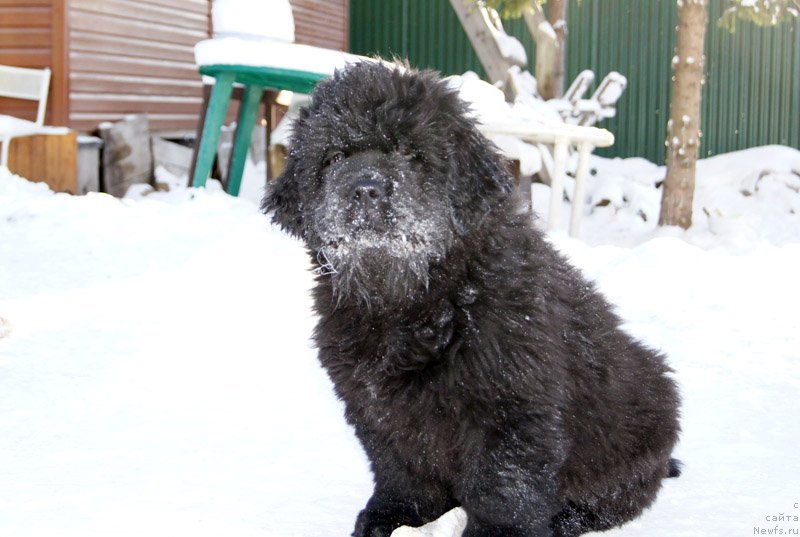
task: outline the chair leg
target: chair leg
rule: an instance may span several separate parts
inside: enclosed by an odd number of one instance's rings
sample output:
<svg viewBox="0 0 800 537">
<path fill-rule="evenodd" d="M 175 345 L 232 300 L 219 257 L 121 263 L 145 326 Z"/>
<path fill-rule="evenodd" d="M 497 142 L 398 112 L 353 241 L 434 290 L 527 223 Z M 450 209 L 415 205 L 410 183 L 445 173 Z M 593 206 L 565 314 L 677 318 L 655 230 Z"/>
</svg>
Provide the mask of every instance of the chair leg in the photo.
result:
<svg viewBox="0 0 800 537">
<path fill-rule="evenodd" d="M 197 187 L 205 186 L 206 181 L 211 170 L 214 160 L 220 135 L 220 130 L 226 114 L 232 91 L 234 79 L 234 75 L 225 73 L 218 76 L 211 94 L 206 113 L 202 134 L 197 151 L 197 159 L 191 185 Z"/>
<path fill-rule="evenodd" d="M 254 126 L 258 115 L 258 111 L 264 90 L 263 86 L 248 85 L 245 90 L 240 109 L 237 125 L 232 157 L 229 168 L 227 189 L 228 193 L 234 196 L 238 196 L 245 164 Z"/>
</svg>

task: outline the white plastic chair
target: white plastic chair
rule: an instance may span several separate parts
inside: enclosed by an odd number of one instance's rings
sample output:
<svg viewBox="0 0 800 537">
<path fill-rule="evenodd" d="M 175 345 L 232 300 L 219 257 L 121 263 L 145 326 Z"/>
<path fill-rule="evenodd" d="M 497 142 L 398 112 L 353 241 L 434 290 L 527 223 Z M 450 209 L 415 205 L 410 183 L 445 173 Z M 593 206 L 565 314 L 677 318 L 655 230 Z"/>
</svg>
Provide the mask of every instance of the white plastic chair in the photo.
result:
<svg viewBox="0 0 800 537">
<path fill-rule="evenodd" d="M 587 69 L 578 74 L 562 97 L 548 100 L 547 104 L 558 112 L 565 119 L 572 115 L 578 103 L 583 97 L 588 90 L 595 78 L 594 72 Z"/>
<path fill-rule="evenodd" d="M 624 92 L 627 86 L 627 77 L 615 71 L 610 71 L 600 83 L 591 98 L 578 100 L 571 115 L 564 120 L 569 123 L 582 126 L 592 126 L 601 120 L 616 116 L 616 104 Z"/>
<path fill-rule="evenodd" d="M 453 76 L 446 79 L 449 87 L 458 91 L 462 100 L 470 105 L 470 114 L 476 121 L 479 129 L 490 139 L 495 139 L 499 136 L 514 138 L 538 148 L 541 157 L 542 171 L 547 170 L 551 184 L 551 191 L 548 228 L 553 229 L 559 225 L 561 208 L 567 176 L 567 169 L 570 147 L 576 148 L 577 161 L 570 227 L 570 234 L 575 237 L 578 233 L 585 199 L 585 185 L 588 175 L 588 158 L 595 147 L 607 147 L 615 143 L 613 134 L 603 129 L 582 127 L 564 123 L 556 112 L 542 102 L 539 108 L 532 107 L 521 99 L 511 105 L 506 101 L 504 93 L 499 88 L 479 79 L 473 72 L 470 76 Z M 524 148 L 512 148 L 518 155 Z M 497 143 L 501 147 L 510 147 L 505 143 Z M 504 151 L 507 156 L 515 157 Z"/>
<path fill-rule="evenodd" d="M 45 113 L 51 73 L 50 68 L 38 69 L 32 69 L 0 65 L 0 96 L 10 98 L 38 101 L 36 121 L 30 121 L 6 115 L 0 115 L 0 142 L 2 149 L 0 160 L 0 166 L 7 167 L 9 147 L 12 138 L 22 136 L 50 132 L 44 125 Z"/>
</svg>

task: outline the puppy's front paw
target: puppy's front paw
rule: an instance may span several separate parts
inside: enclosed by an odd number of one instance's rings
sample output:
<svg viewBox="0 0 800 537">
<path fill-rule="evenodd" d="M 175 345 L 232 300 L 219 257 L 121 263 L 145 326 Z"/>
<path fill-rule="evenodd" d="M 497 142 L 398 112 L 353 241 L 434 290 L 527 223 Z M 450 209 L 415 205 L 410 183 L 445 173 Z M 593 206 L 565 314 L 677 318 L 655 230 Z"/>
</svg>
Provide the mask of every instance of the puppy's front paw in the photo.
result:
<svg viewBox="0 0 800 537">
<path fill-rule="evenodd" d="M 462 537 L 511 537 L 546 536 L 548 537 L 552 535 L 549 531 L 546 533 L 537 533 L 526 531 L 523 529 L 510 527 L 492 526 L 482 526 L 468 525 L 463 533 Z"/>
<path fill-rule="evenodd" d="M 399 526 L 395 516 L 389 514 L 364 509 L 358 516 L 352 537 L 390 537 L 393 530 Z"/>
</svg>

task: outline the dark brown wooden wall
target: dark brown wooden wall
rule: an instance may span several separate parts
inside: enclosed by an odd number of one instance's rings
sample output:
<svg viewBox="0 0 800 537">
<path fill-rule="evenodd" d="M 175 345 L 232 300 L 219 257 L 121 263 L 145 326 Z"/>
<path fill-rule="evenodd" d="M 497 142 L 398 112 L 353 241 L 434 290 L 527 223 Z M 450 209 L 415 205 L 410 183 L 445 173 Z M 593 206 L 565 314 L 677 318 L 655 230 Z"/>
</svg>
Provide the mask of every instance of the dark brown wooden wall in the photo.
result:
<svg viewBox="0 0 800 537">
<path fill-rule="evenodd" d="M 54 70 L 46 123 L 70 126 L 82 132 L 93 132 L 101 121 L 116 121 L 126 114 L 148 113 L 153 130 L 191 131 L 196 128 L 201 100 L 201 82 L 194 63 L 193 45 L 210 35 L 210 0 L 0 0 L 0 63 L 19 66 L 40 67 L 50 66 Z M 347 50 L 349 0 L 290 0 L 295 20 L 297 43 Z M 0 112 L 33 119 L 34 107 L 22 101 L 0 99 Z"/>
<path fill-rule="evenodd" d="M 349 14 L 349 0 L 290 0 L 295 22 L 295 32 L 296 42 L 311 45 L 340 50 L 347 50 L 349 30 L 348 26 Z"/>
</svg>

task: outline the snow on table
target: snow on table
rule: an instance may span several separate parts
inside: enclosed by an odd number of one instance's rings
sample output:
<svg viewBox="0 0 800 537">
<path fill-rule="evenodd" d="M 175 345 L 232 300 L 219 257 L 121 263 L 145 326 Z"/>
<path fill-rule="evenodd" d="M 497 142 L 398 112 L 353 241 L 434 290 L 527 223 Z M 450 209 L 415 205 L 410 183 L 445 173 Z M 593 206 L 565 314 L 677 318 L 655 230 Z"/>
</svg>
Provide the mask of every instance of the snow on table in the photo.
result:
<svg viewBox="0 0 800 537">
<path fill-rule="evenodd" d="M 291 42 L 295 41 L 295 27 L 291 5 L 289 0 L 213 0 L 211 9 L 214 37 L 238 37 L 242 36 L 259 38 L 266 37 Z"/>
<path fill-rule="evenodd" d="M 369 58 L 335 50 L 269 39 L 256 39 L 240 37 L 222 37 L 200 41 L 195 46 L 195 58 L 197 65 L 242 65 L 310 72 L 325 75 L 332 75 L 336 69 L 342 68 L 349 64 L 367 60 Z"/>
<path fill-rule="evenodd" d="M 121 200 L 98 194 L 74 198 L 0 171 L 0 421 L 0 536 L 198 535 L 325 537 L 350 534 L 356 516 L 372 492 L 368 464 L 308 340 L 314 323 L 308 291 L 314 282 L 303 246 L 271 227 L 257 209 L 258 188 L 244 183 L 252 199 L 233 198 L 215 188 L 154 193 Z M 675 455 L 685 463 L 683 476 L 666 481 L 657 501 L 640 519 L 602 535 L 662 537 L 749 535 L 766 528 L 798 531 L 797 516 L 800 430 L 795 426 L 800 410 L 800 284 L 800 230 L 797 212 L 800 151 L 774 146 L 706 159 L 699 167 L 695 230 L 655 229 L 654 219 L 637 217 L 638 210 L 648 210 L 663 168 L 639 159 L 592 159 L 593 184 L 617 185 L 626 195 L 600 208 L 587 205 L 581 241 L 556 233 L 550 238 L 616 304 L 628 331 L 667 354 L 683 393 L 682 436 Z M 416 535 L 456 536 L 460 527 L 452 515 Z"/>
</svg>

